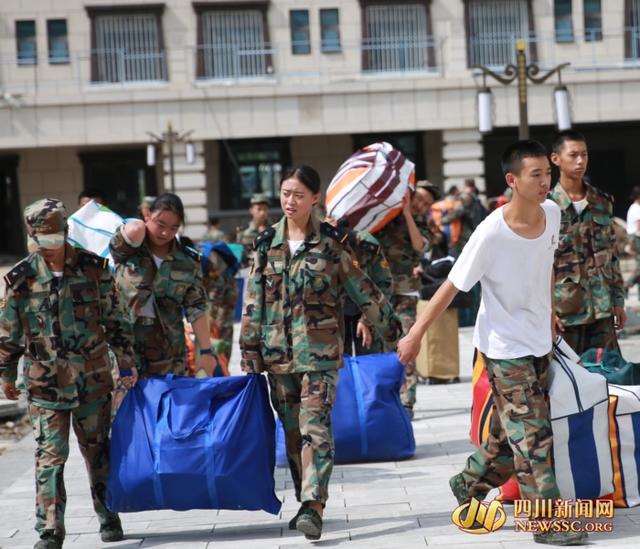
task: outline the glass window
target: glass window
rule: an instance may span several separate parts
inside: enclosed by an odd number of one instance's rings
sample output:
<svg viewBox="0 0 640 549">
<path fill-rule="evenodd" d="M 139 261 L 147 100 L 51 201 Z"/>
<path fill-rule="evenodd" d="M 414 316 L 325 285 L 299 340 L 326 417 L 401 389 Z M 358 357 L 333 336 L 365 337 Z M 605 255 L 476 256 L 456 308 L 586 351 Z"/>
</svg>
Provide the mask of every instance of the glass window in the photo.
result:
<svg viewBox="0 0 640 549">
<path fill-rule="evenodd" d="M 267 195 L 271 206 L 277 206 L 279 202 L 279 182 L 283 169 L 290 165 L 290 152 L 288 139 L 256 139 L 252 140 L 232 140 L 221 143 L 221 187 L 220 200 L 222 209 L 242 209 L 248 207 L 251 196 L 255 193 L 261 193 Z"/>
<path fill-rule="evenodd" d="M 68 35 L 67 32 L 67 22 L 65 19 L 47 20 L 48 53 L 49 63 L 52 64 L 65 64 L 69 63 Z"/>
<path fill-rule="evenodd" d="M 321 36 L 321 52 L 328 53 L 340 52 L 341 48 L 339 24 L 339 9 L 321 9 L 320 12 Z"/>
<path fill-rule="evenodd" d="M 555 38 L 556 42 L 573 42 L 574 40 L 572 14 L 572 0 L 555 0 L 554 5 L 555 29 Z"/>
<path fill-rule="evenodd" d="M 292 51 L 293 54 L 309 54 L 311 51 L 309 22 L 309 10 L 290 10 L 290 20 Z"/>
<path fill-rule="evenodd" d="M 16 21 L 17 61 L 19 65 L 32 65 L 37 64 L 36 24 L 34 20 L 26 20 L 22 21 Z"/>
<path fill-rule="evenodd" d="M 584 17 L 585 37 L 585 41 L 599 41 L 603 39 L 602 28 L 601 0 L 584 0 Z"/>
</svg>

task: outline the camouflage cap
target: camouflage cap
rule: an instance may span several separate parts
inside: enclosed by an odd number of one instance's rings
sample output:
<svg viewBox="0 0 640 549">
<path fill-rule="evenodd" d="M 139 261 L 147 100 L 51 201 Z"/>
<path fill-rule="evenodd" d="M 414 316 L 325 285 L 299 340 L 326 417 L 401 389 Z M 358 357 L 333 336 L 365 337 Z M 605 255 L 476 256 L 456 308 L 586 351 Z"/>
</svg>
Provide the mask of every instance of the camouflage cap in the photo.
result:
<svg viewBox="0 0 640 549">
<path fill-rule="evenodd" d="M 42 248 L 49 249 L 58 248 L 64 244 L 65 240 L 65 231 L 67 224 L 67 212 L 65 206 L 60 200 L 52 198 L 44 198 L 33 203 L 26 207 L 24 211 L 24 215 L 29 241 L 29 249 Z"/>
<path fill-rule="evenodd" d="M 265 194 L 261 193 L 256 193 L 254 194 L 253 194 L 250 201 L 250 205 L 261 204 L 269 204 L 269 199 Z"/>
</svg>

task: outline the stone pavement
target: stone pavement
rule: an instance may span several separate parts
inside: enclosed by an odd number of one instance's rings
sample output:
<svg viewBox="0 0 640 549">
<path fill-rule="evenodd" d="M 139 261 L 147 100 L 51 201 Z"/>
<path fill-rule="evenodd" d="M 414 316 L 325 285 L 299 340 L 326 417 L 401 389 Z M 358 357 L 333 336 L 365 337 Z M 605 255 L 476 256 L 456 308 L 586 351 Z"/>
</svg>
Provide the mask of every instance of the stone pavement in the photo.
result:
<svg viewBox="0 0 640 549">
<path fill-rule="evenodd" d="M 93 549 L 97 547 L 220 549 L 240 549 L 334 547 L 377 549 L 408 549 L 433 546 L 450 548 L 478 546 L 482 549 L 542 547 L 533 543 L 530 534 L 515 532 L 507 526 L 495 533 L 484 535 L 467 534 L 458 530 L 449 520 L 456 503 L 448 488 L 448 478 L 461 469 L 467 456 L 473 449 L 468 440 L 471 393 L 471 328 L 460 329 L 461 370 L 462 383 L 454 385 L 419 386 L 417 411 L 414 425 L 417 447 L 416 457 L 407 461 L 336 466 L 330 487 L 331 496 L 326 509 L 324 534 L 320 542 L 307 542 L 300 533 L 287 531 L 287 522 L 297 509 L 287 470 L 276 469 L 276 489 L 284 507 L 279 517 L 260 512 L 226 511 L 196 511 L 182 512 L 162 511 L 126 514 L 122 516 L 127 539 L 117 544 L 102 544 L 97 533 L 98 526 L 92 510 L 86 474 L 74 440 L 66 474 L 66 483 L 68 494 L 66 547 Z M 0 458 L 0 547 L 15 549 L 32 547 L 37 539 L 33 527 L 34 518 L 33 439 L 29 435 Z M 640 508 L 616 511 L 614 533 L 593 535 L 589 538 L 592 545 L 612 547 L 634 546 L 640 542 Z M 621 341 L 628 360 L 640 361 L 640 335 Z M 232 371 L 238 372 L 238 352 L 234 356 Z"/>
</svg>

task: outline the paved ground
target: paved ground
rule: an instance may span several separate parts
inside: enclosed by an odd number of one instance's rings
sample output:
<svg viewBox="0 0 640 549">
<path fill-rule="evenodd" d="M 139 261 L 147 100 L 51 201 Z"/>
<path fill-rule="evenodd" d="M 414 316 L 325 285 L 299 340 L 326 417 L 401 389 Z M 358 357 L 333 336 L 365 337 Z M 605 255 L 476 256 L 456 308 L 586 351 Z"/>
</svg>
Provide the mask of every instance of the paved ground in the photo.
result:
<svg viewBox="0 0 640 549">
<path fill-rule="evenodd" d="M 495 533 L 482 536 L 462 533 L 452 524 L 449 517 L 456 504 L 448 488 L 447 479 L 461 468 L 467 455 L 472 449 L 468 439 L 471 392 L 471 330 L 461 329 L 460 347 L 462 383 L 455 385 L 419 386 L 416 418 L 414 422 L 417 450 L 415 458 L 404 462 L 362 464 L 336 467 L 330 488 L 331 497 L 326 510 L 325 532 L 321 541 L 313 544 L 319 547 L 406 549 L 433 546 L 446 547 L 517 548 L 536 547 L 528 534 L 518 533 L 507 527 Z M 286 470 L 278 469 L 276 473 L 277 491 L 283 503 L 282 515 L 275 517 L 262 512 L 208 511 L 177 512 L 165 511 L 125 514 L 123 518 L 127 539 L 121 543 L 105 545 L 116 547 L 150 547 L 204 549 L 246 549 L 310 547 L 310 543 L 297 533 L 286 530 L 287 521 L 298 509 Z M 31 435 L 0 457 L 0 546 L 13 549 L 31 547 L 36 540 L 33 524 L 34 489 L 32 455 L 34 445 Z M 91 508 L 85 471 L 76 446 L 73 450 L 67 466 L 66 481 L 68 495 L 67 522 L 68 534 L 65 546 L 91 549 L 102 546 L 97 533 L 98 527 Z M 612 547 L 633 546 L 640 541 L 640 508 L 616 511 L 614 533 L 592 535 L 591 544 Z M 640 362 L 640 336 L 623 341 L 626 357 Z"/>
</svg>

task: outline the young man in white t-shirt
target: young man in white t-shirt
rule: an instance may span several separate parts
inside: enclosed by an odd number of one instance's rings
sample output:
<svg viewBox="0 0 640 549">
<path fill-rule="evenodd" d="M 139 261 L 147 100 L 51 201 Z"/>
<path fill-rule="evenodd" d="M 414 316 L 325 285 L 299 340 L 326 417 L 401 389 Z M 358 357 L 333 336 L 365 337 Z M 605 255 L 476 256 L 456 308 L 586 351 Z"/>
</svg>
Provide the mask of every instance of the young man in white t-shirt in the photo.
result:
<svg viewBox="0 0 640 549">
<path fill-rule="evenodd" d="M 547 198 L 550 186 L 550 166 L 544 146 L 535 141 L 526 140 L 514 143 L 505 150 L 501 161 L 506 181 L 514 193 L 511 202 L 493 212 L 476 228 L 451 271 L 447 280 L 439 289 L 398 347 L 400 362 L 412 361 L 419 351 L 423 334 L 451 302 L 458 291 L 467 291 L 480 280 L 482 290 L 482 298 L 474 332 L 473 344 L 483 356 L 495 403 L 488 440 L 468 458 L 464 471 L 450 479 L 451 489 L 461 505 L 475 498 L 482 500 L 492 488 L 500 486 L 515 473 L 524 499 L 555 499 L 560 497 L 553 471 L 549 463 L 552 435 L 548 405 L 545 398 L 549 360 L 553 339 L 553 265 L 560 227 L 560 208 Z M 533 536 L 536 542 L 558 545 L 582 544 L 587 535 L 570 532 L 550 532 Z"/>
</svg>

